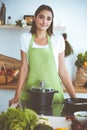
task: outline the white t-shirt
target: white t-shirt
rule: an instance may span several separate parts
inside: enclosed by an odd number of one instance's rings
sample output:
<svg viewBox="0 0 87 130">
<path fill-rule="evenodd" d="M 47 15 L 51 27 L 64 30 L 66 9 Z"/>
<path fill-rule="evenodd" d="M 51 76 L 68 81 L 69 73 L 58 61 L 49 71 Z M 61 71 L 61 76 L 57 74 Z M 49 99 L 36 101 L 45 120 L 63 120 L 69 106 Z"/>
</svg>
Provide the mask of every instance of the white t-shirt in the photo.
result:
<svg viewBox="0 0 87 130">
<path fill-rule="evenodd" d="M 51 40 L 53 52 L 56 65 L 57 69 L 58 72 L 58 57 L 59 53 L 60 53 L 65 50 L 65 43 L 63 38 L 61 34 L 54 34 L 51 36 Z M 29 48 L 29 44 L 32 36 L 30 32 L 29 34 L 27 31 L 27 33 L 23 33 L 21 36 L 21 48 L 19 48 L 27 54 Z M 32 47 L 35 48 L 48 48 L 48 44 L 43 46 L 38 45 L 34 42 Z"/>
</svg>

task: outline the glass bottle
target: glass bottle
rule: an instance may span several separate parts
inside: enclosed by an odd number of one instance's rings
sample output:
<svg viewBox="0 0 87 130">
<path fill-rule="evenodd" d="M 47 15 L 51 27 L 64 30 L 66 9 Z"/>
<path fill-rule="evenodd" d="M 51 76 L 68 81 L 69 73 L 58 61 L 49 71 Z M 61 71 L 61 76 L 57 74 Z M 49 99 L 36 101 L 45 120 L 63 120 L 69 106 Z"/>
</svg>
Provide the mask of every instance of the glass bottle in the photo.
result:
<svg viewBox="0 0 87 130">
<path fill-rule="evenodd" d="M 1 11 L 2 21 L 3 19 L 2 24 L 5 24 L 6 12 L 6 8 L 4 3 L 2 3 Z"/>
</svg>

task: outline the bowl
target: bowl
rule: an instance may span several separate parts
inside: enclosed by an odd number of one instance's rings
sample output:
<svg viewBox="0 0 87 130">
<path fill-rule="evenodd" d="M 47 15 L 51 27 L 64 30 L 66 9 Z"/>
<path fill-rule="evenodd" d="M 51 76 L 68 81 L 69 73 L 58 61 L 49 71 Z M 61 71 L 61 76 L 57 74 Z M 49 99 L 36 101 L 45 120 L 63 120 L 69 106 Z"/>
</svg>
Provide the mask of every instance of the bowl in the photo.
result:
<svg viewBox="0 0 87 130">
<path fill-rule="evenodd" d="M 87 124 L 87 111 L 76 111 L 78 112 L 74 112 L 74 116 L 76 120 L 77 120 L 82 124 Z"/>
</svg>

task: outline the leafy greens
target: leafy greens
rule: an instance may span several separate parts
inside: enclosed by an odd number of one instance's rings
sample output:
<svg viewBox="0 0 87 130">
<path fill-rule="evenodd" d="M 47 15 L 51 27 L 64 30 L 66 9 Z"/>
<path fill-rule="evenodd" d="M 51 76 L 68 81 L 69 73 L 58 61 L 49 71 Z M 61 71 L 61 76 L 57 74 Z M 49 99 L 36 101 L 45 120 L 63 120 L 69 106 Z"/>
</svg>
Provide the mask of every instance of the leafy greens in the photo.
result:
<svg viewBox="0 0 87 130">
<path fill-rule="evenodd" d="M 0 115 L 0 130 L 33 130 L 33 129 L 35 126 L 38 119 L 37 113 L 30 109 L 27 109 L 27 108 L 23 110 L 19 108 L 7 108 L 9 109 L 5 112 L 2 112 Z"/>
</svg>

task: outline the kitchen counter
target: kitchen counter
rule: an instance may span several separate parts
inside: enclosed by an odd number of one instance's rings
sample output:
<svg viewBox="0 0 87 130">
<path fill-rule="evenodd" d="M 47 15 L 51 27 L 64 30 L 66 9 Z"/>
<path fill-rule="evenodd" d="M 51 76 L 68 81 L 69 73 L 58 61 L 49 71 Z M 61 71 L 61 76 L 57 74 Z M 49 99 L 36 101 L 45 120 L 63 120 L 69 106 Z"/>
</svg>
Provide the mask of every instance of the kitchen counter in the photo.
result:
<svg viewBox="0 0 87 130">
<path fill-rule="evenodd" d="M 15 93 L 15 89 L 16 89 L 14 85 L 13 86 L 11 85 L 6 85 L 8 86 L 4 85 L 0 85 L 0 112 L 5 111 L 8 107 L 8 103 L 10 99 L 14 97 Z M 87 98 L 87 89 L 83 89 L 85 90 L 85 93 L 83 93 L 83 91 L 81 87 L 78 87 L 78 91 L 80 92 L 76 93 L 77 95 L 77 97 L 83 98 Z M 64 98 L 69 98 L 69 97 L 68 93 L 64 90 Z M 82 91 L 80 94 L 81 89 Z M 80 89 L 80 90 L 79 91 L 79 89 Z"/>
<path fill-rule="evenodd" d="M 44 116 L 47 117 L 47 118 L 49 122 L 55 130 L 55 128 L 68 128 L 68 130 L 71 130 L 71 121 L 66 120 L 66 118 L 64 117 L 56 117 L 52 116 L 54 117 L 50 116 Z"/>
<path fill-rule="evenodd" d="M 83 87 L 80 87 L 74 86 L 76 94 L 77 93 L 87 93 L 87 88 Z M 64 92 L 67 92 L 65 87 L 64 89 L 63 87 Z"/>
<path fill-rule="evenodd" d="M 0 89 L 14 89 L 14 91 L 17 87 L 17 82 L 13 82 L 15 83 L 10 83 L 6 85 L 0 85 Z M 74 86 L 76 93 L 87 93 L 87 88 Z M 63 87 L 64 92 L 67 92 L 65 87 L 64 89 Z"/>
</svg>

